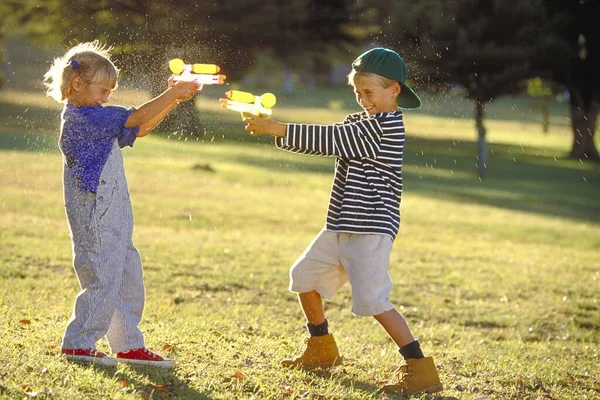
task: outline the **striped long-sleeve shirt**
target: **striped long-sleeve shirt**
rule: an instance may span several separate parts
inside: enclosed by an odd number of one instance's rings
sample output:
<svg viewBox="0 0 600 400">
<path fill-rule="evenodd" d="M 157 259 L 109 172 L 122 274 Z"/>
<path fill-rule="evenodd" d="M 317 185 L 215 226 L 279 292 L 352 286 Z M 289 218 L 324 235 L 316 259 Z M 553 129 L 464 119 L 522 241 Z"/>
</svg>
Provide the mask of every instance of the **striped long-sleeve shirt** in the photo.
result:
<svg viewBox="0 0 600 400">
<path fill-rule="evenodd" d="M 402 110 L 391 112 L 385 112 L 367 116 L 365 112 L 348 115 L 342 124 L 326 125 L 287 124 L 286 136 L 276 138 L 276 146 L 281 149 L 302 154 L 336 157 L 334 177 L 327 214 L 326 229 L 330 231 L 364 234 L 382 234 L 390 236 L 394 240 L 398 232 L 400 223 L 400 205 L 402 190 L 402 167 L 405 132 Z"/>
</svg>

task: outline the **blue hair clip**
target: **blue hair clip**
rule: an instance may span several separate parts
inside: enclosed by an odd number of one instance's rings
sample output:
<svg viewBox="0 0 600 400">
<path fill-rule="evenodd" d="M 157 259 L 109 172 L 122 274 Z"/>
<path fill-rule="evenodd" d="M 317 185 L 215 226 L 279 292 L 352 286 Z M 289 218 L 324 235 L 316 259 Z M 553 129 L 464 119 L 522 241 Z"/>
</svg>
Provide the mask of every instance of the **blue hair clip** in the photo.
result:
<svg viewBox="0 0 600 400">
<path fill-rule="evenodd" d="M 71 60 L 69 63 L 69 65 L 73 68 L 71 69 L 75 70 L 79 67 L 79 63 L 75 60 Z"/>
</svg>

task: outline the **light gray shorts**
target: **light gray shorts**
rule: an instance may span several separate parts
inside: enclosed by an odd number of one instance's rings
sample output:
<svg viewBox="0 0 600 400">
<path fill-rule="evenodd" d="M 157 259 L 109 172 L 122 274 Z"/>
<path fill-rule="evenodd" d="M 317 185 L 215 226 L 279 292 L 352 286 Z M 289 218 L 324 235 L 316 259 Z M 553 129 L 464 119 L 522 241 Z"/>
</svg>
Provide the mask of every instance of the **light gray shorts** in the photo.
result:
<svg viewBox="0 0 600 400">
<path fill-rule="evenodd" d="M 353 303 L 352 312 L 358 316 L 372 316 L 380 314 L 393 308 L 389 298 L 392 286 L 392 282 L 388 271 L 389 267 L 389 257 L 393 242 L 391 238 L 385 235 L 365 234 L 339 233 L 322 230 L 290 269 L 290 291 L 299 293 L 315 291 L 328 300 L 349 280 L 352 290 Z"/>
</svg>

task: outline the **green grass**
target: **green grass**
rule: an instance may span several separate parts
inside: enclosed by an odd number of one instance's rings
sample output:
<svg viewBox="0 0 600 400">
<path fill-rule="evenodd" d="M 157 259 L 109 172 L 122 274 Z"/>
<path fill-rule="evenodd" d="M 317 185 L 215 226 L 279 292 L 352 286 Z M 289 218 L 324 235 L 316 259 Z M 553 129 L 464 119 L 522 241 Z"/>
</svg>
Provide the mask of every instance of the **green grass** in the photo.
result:
<svg viewBox="0 0 600 400">
<path fill-rule="evenodd" d="M 39 397 L 71 398 L 350 399 L 385 399 L 377 390 L 400 362 L 395 346 L 373 319 L 351 316 L 351 294 L 347 285 L 325 308 L 346 364 L 330 371 L 303 372 L 280 369 L 278 360 L 294 354 L 304 332 L 302 315 L 294 295 L 287 291 L 289 267 L 323 225 L 334 160 L 293 155 L 275 150 L 270 140 L 247 137 L 237 114 L 221 111 L 209 91 L 197 100 L 206 132 L 198 137 L 154 135 L 123 151 L 136 217 L 134 239 L 144 262 L 147 302 L 142 326 L 148 345 L 179 362 L 173 372 L 131 367 L 95 368 L 67 363 L 57 352 L 78 288 L 71 266 L 71 247 L 63 208 L 60 156 L 56 148 L 60 109 L 39 92 L 9 85 L 0 95 L 0 398 L 22 398 L 35 391 Z M 539 123 L 526 119 L 512 120 L 500 112 L 513 102 L 511 98 L 497 106 L 498 116 L 487 121 L 491 145 L 489 179 L 480 182 L 476 176 L 473 121 L 451 116 L 462 111 L 450 101 L 443 113 L 406 113 L 407 137 L 402 227 L 392 253 L 390 272 L 395 284 L 390 298 L 407 319 L 427 354 L 434 356 L 446 389 L 437 399 L 552 399 L 592 399 L 600 397 L 600 197 L 600 171 L 596 165 L 564 159 L 572 137 L 558 110 L 549 135 L 541 135 Z M 312 97 L 280 98 L 275 116 L 283 121 L 336 122 L 354 108 L 350 91 L 334 91 L 331 96 L 344 102 L 342 109 L 328 108 L 324 89 L 318 89 Z M 123 87 L 113 102 L 127 105 L 144 100 L 145 93 Z"/>
</svg>

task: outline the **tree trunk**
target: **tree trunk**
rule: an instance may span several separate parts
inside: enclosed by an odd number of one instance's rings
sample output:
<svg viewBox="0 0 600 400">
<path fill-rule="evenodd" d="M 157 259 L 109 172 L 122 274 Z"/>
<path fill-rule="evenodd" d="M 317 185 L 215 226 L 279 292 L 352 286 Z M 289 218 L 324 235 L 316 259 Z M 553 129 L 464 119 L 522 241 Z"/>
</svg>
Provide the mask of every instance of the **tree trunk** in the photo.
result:
<svg viewBox="0 0 600 400">
<path fill-rule="evenodd" d="M 7 74 L 5 74 L 4 70 L 5 66 L 4 59 L 4 52 L 5 47 L 3 41 L 3 36 L 0 32 L 0 88 L 3 88 L 2 87 L 8 78 Z"/>
<path fill-rule="evenodd" d="M 542 120 L 543 133 L 548 133 L 549 131 L 549 105 L 551 98 L 551 97 L 547 95 L 543 95 L 541 100 L 541 104 Z"/>
<path fill-rule="evenodd" d="M 571 104 L 571 119 L 574 138 L 571 153 L 570 151 L 569 158 L 578 159 L 584 161 L 589 160 L 600 161 L 600 157 L 594 141 L 597 118 L 600 111 L 600 104 L 592 99 L 590 104 L 586 106 L 582 96 L 574 89 L 571 93 L 570 106 Z"/>
<path fill-rule="evenodd" d="M 483 123 L 485 103 L 476 99 L 475 106 L 475 123 L 478 136 L 477 148 L 478 160 L 477 164 L 479 177 L 481 179 L 485 179 L 487 175 L 488 155 L 488 146 L 486 140 L 486 129 Z"/>
</svg>

